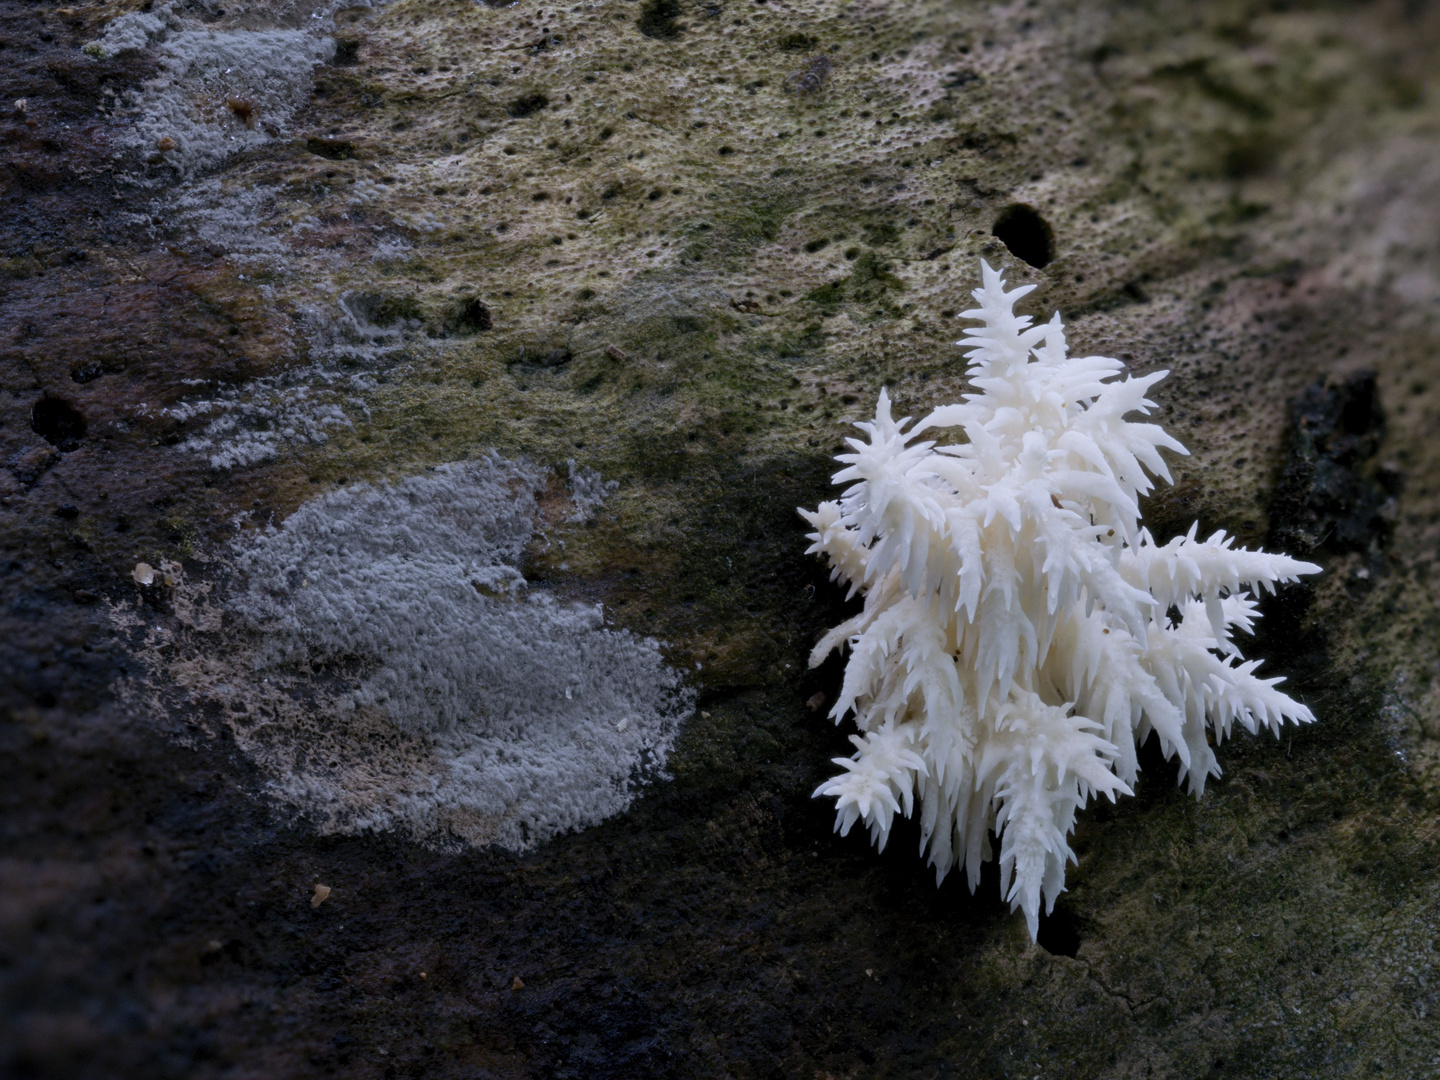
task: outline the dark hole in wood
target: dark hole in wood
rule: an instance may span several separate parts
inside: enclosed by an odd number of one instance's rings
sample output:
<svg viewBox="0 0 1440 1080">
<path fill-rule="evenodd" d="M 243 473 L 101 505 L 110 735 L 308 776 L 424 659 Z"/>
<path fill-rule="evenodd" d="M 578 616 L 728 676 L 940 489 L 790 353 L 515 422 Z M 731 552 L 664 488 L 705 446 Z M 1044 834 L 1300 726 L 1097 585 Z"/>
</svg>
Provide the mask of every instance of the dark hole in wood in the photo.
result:
<svg viewBox="0 0 1440 1080">
<path fill-rule="evenodd" d="M 1032 208 L 1019 203 L 1004 209 L 996 220 L 992 232 L 1007 248 L 1013 255 L 1035 268 L 1044 268 L 1053 258 L 1053 234 L 1049 224 Z"/>
<path fill-rule="evenodd" d="M 668 39 L 678 36 L 682 29 L 677 20 L 682 12 L 682 8 L 678 0 L 649 0 L 642 8 L 637 25 L 641 33 L 649 38 Z"/>
<path fill-rule="evenodd" d="M 1076 916 L 1063 906 L 1057 905 L 1050 915 L 1041 917 L 1038 928 L 1037 943 L 1049 953 L 1073 958 L 1077 955 L 1080 943 L 1080 928 Z"/>
<path fill-rule="evenodd" d="M 508 115 L 513 118 L 522 118 L 530 116 L 549 106 L 549 99 L 542 93 L 533 93 L 518 98 L 511 102 L 507 109 Z"/>
<path fill-rule="evenodd" d="M 34 405 L 31 412 L 31 429 L 52 444 L 63 450 L 74 450 L 86 433 L 86 423 L 82 414 L 73 405 L 57 398 L 46 397 Z"/>
<path fill-rule="evenodd" d="M 490 330 L 492 326 L 492 319 L 489 309 L 478 299 L 470 298 L 460 302 L 455 310 L 451 321 L 453 330 L 462 334 L 472 334 Z"/>
</svg>

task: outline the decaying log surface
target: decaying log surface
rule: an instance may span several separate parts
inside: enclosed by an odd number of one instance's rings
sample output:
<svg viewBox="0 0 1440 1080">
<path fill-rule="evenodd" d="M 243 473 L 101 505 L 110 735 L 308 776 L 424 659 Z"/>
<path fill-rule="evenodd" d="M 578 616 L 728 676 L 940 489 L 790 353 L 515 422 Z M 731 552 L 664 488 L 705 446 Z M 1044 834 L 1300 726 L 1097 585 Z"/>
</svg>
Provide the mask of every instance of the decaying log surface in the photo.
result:
<svg viewBox="0 0 1440 1080">
<path fill-rule="evenodd" d="M 280 0 L 141 4 L 0 2 L 0 734 L 5 847 L 0 857 L 0 1070 L 17 1077 L 1421 1076 L 1439 1057 L 1440 839 L 1440 579 L 1431 576 L 1440 529 L 1440 96 L 1440 14 L 1433 5 L 1130 4 L 693 0 L 560 4 L 409 1 L 317 9 Z M 1320 718 L 1282 743 L 1240 737 L 1219 751 L 1225 773 L 1197 804 L 1154 753 L 1134 797 L 1083 815 L 1066 893 L 1033 946 L 988 873 L 974 897 L 954 877 L 937 890 L 905 824 L 880 856 L 809 796 L 848 742 L 825 718 L 841 665 L 806 671 L 808 649 L 849 608 L 806 547 L 796 509 L 829 497 L 833 454 L 885 385 L 904 416 L 963 393 L 957 338 L 982 256 L 1037 289 L 1023 304 L 1035 316 L 1063 310 L 1072 347 L 1173 374 L 1158 388 L 1164 423 L 1193 451 L 1145 511 L 1159 539 L 1199 522 L 1325 565 L 1318 582 L 1280 593 L 1247 650 Z M 494 453 L 543 473 L 517 576 L 562 603 L 601 604 L 610 630 L 655 638 L 697 698 L 665 765 L 622 814 L 515 854 L 484 844 L 495 825 L 426 788 L 440 746 L 351 697 L 380 661 L 330 651 L 276 659 L 229 602 L 246 584 L 236 558 L 300 508 L 358 483 L 390 484 Z"/>
</svg>

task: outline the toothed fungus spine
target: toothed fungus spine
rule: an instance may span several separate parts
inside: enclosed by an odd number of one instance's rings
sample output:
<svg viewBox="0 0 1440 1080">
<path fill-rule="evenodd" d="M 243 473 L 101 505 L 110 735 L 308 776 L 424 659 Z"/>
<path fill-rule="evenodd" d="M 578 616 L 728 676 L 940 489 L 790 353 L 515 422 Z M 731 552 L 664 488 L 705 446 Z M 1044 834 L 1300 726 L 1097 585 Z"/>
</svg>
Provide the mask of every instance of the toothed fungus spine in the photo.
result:
<svg viewBox="0 0 1440 1080">
<path fill-rule="evenodd" d="M 895 421 L 886 391 L 833 479 L 847 486 L 839 499 L 801 513 L 814 528 L 810 552 L 826 555 L 837 578 L 864 596 L 864 610 L 828 633 L 813 650 L 811 666 L 845 645 L 851 650 L 833 719 L 854 715 L 856 751 L 815 794 L 835 798 L 841 835 L 862 820 L 882 850 L 897 814 L 911 816 L 918 802 L 921 845 L 940 881 L 955 867 L 965 868 L 972 892 L 998 833 L 1002 892 L 1036 937 L 1041 903 L 1048 914 L 1062 888 L 1075 814 L 1092 796 L 1129 794 L 1138 772 L 1136 749 L 1153 731 L 1196 797 L 1220 770 L 1209 741 L 1226 738 L 1236 723 L 1253 733 L 1315 718 L 1241 657 L 1231 631 L 1250 631 L 1258 614 L 1252 593 L 1321 569 L 1285 555 L 1236 548 L 1222 530 L 1201 541 L 1195 529 L 1160 546 L 1140 524 L 1138 498 L 1152 490 L 1151 476 L 1172 480 L 1160 451 L 1188 452 L 1157 424 L 1125 419 L 1156 408 L 1145 395 L 1168 371 L 1114 381 L 1124 366 L 1114 358 L 1069 356 L 1060 315 L 1039 327 L 1012 308 L 1033 286 L 1006 291 L 1001 275 L 984 262 L 965 339 L 972 392 L 908 428 L 909 418 Z M 957 428 L 965 440 L 940 445 L 933 436 Z"/>
</svg>

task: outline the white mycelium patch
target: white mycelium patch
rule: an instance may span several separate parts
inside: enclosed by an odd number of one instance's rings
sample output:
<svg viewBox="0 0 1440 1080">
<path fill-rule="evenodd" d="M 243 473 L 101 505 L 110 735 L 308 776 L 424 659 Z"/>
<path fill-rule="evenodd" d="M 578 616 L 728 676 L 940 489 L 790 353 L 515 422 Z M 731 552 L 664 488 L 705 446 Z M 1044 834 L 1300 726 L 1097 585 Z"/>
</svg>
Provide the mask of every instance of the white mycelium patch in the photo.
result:
<svg viewBox="0 0 1440 1080">
<path fill-rule="evenodd" d="M 627 808 L 638 783 L 660 773 L 691 699 L 678 674 L 664 664 L 656 641 L 604 627 L 601 606 L 567 603 L 528 587 L 517 565 L 532 533 L 544 471 L 498 459 L 446 465 L 390 486 L 356 485 L 314 500 L 237 555 L 235 566 L 247 584 L 230 608 L 265 634 L 256 678 L 300 681 L 339 705 L 331 728 L 354 722 L 357 732 L 382 715 L 403 735 L 412 759 L 418 742 L 427 761 L 409 767 L 402 786 L 387 782 L 357 801 L 345 777 L 372 776 L 375 770 L 288 757 L 280 792 L 296 803 L 343 808 L 346 829 L 404 824 L 423 835 L 441 826 L 468 839 L 521 850 L 561 832 L 594 824 Z M 366 749 L 327 736 L 325 756 L 362 757 Z"/>
<path fill-rule="evenodd" d="M 1137 773 L 1136 748 L 1153 730 L 1197 797 L 1219 769 L 1207 735 L 1220 742 L 1237 722 L 1249 731 L 1314 720 L 1311 712 L 1253 673 L 1259 661 L 1244 662 L 1230 634 L 1235 627 L 1249 633 L 1258 611 L 1248 592 L 1321 569 L 1287 556 L 1235 548 L 1222 531 L 1200 541 L 1194 533 L 1158 546 L 1140 525 L 1137 498 L 1152 488 L 1147 472 L 1170 480 L 1159 451 L 1187 452 L 1157 425 L 1123 419 L 1154 407 L 1144 394 L 1168 372 L 1111 382 L 1124 365 L 1104 357 L 1069 357 L 1060 317 L 1038 328 L 1011 309 L 1033 286 L 1006 292 L 1000 275 L 983 262 L 983 284 L 967 317 L 982 321 L 965 339 L 975 394 L 937 409 L 907 432 L 908 419 L 893 421 L 884 390 L 865 440 L 852 439 L 835 482 L 850 484 L 840 499 L 803 514 L 817 530 L 811 552 L 826 554 L 838 576 L 866 598 L 863 612 L 832 630 L 814 649 L 812 667 L 838 646 L 852 650 L 833 718 L 855 713 L 857 753 L 815 794 L 837 798 L 837 828 L 844 834 L 861 819 L 883 849 L 896 813 L 911 815 L 918 799 L 922 846 L 940 878 L 963 864 L 973 891 L 994 830 L 1000 835 L 1001 890 L 1036 936 L 1042 896 L 1048 913 L 1063 885 L 1075 812 L 1094 794 L 1129 794 Z M 949 428 L 966 440 L 943 446 L 921 436 Z"/>
</svg>

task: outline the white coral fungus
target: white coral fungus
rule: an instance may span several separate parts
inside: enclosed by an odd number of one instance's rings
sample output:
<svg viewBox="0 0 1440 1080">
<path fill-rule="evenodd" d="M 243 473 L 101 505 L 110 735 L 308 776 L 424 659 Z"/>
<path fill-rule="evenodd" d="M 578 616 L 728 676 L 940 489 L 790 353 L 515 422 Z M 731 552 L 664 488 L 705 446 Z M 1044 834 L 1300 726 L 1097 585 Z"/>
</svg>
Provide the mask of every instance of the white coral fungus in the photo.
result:
<svg viewBox="0 0 1440 1080">
<path fill-rule="evenodd" d="M 811 553 L 824 553 L 852 593 L 864 593 L 864 611 L 829 632 L 811 654 L 812 667 L 847 642 L 851 653 L 832 717 L 856 716 L 855 756 L 835 759 L 844 771 L 815 792 L 837 798 L 837 829 L 843 834 L 862 819 L 882 850 L 897 812 L 908 817 L 919 802 L 921 846 L 940 879 L 961 864 L 974 890 L 993 830 L 1000 838 L 1001 891 L 1036 936 L 1042 896 L 1048 914 L 1062 888 L 1075 814 L 1095 794 L 1129 794 L 1137 773 L 1136 748 L 1153 730 L 1197 798 L 1219 769 L 1207 735 L 1221 741 L 1237 722 L 1249 731 L 1314 720 L 1311 711 L 1254 674 L 1258 661 L 1244 662 L 1230 634 L 1250 630 L 1258 611 L 1248 592 L 1321 569 L 1288 556 L 1236 548 L 1223 532 L 1156 544 L 1139 522 L 1138 497 L 1152 490 L 1148 473 L 1171 480 L 1159 451 L 1188 452 L 1158 425 L 1124 419 L 1155 407 L 1144 395 L 1167 371 L 1111 382 L 1124 365 L 1105 357 L 1069 357 L 1059 314 L 1039 327 L 1012 308 L 1033 286 L 1006 292 L 1001 275 L 983 262 L 983 287 L 973 292 L 979 306 L 963 314 L 982 322 L 964 338 L 974 392 L 938 409 L 907 431 L 908 418 L 894 421 L 886 392 L 833 480 L 848 486 L 839 500 L 802 514 L 815 528 Z M 959 428 L 967 441 L 943 446 L 922 435 Z"/>
</svg>

